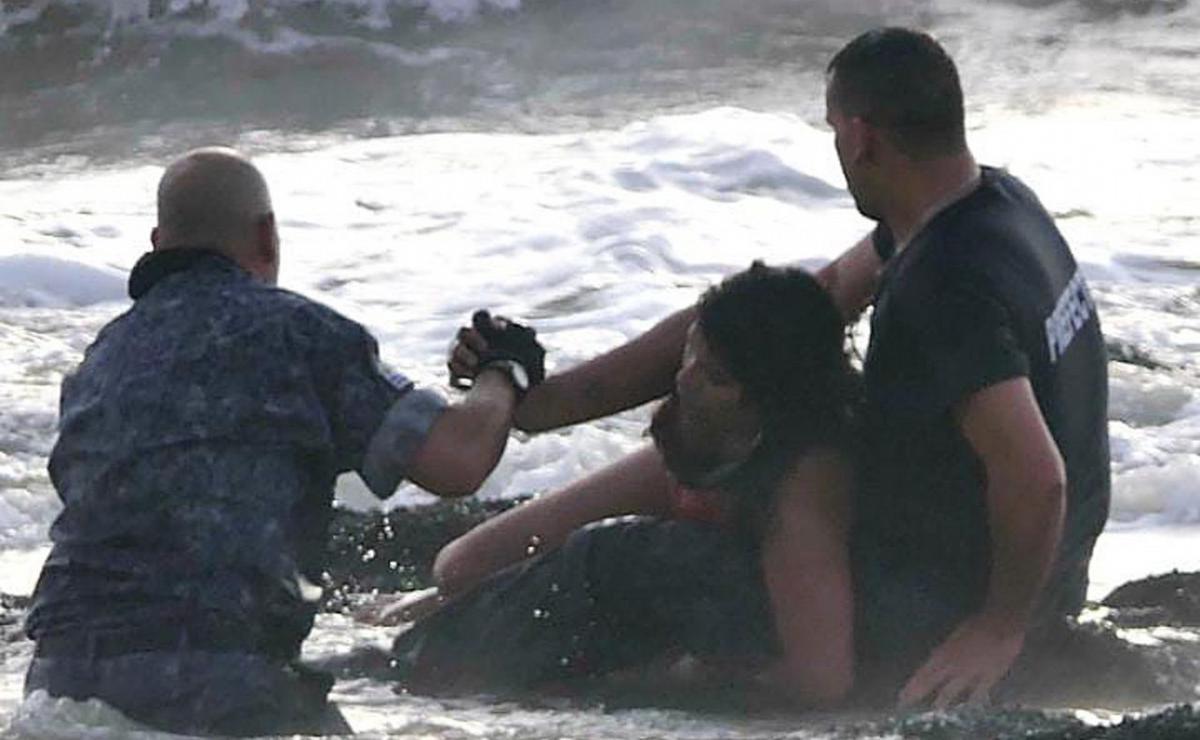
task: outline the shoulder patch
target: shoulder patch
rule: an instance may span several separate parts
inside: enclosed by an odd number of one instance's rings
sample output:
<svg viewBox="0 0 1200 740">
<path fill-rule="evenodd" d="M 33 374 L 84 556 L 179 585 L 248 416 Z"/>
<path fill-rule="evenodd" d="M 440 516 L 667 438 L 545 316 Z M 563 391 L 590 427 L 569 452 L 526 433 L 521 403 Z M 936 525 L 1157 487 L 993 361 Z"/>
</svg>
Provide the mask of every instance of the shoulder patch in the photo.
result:
<svg viewBox="0 0 1200 740">
<path fill-rule="evenodd" d="M 385 363 L 376 355 L 374 358 L 375 371 L 397 390 L 401 392 L 406 392 L 412 388 L 414 383 L 406 376 Z"/>
</svg>

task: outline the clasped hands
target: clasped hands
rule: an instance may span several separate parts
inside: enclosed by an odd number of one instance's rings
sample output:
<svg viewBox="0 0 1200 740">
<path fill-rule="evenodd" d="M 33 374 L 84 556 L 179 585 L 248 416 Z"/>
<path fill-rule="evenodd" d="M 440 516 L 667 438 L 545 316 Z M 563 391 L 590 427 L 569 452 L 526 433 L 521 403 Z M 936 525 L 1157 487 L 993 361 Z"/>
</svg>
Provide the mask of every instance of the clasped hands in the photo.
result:
<svg viewBox="0 0 1200 740">
<path fill-rule="evenodd" d="M 458 389 L 468 387 L 479 372 L 489 367 L 496 367 L 514 363 L 520 366 L 527 382 L 523 383 L 514 378 L 514 383 L 522 393 L 536 386 L 545 378 L 545 350 L 536 337 L 536 330 L 501 316 L 494 316 L 485 309 L 479 309 L 472 315 L 471 326 L 460 327 L 450 348 L 447 366 L 450 373 L 450 384 Z"/>
</svg>

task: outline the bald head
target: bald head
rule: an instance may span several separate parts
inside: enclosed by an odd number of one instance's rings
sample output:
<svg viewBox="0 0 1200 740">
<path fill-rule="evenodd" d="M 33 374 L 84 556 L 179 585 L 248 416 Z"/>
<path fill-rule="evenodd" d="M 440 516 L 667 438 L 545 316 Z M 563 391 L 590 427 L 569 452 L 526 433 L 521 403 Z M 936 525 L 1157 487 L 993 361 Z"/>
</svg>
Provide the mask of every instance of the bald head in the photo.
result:
<svg viewBox="0 0 1200 740">
<path fill-rule="evenodd" d="M 158 222 L 151 239 L 158 250 L 194 247 L 208 247 L 220 250 L 249 271 L 273 282 L 278 260 L 276 235 L 268 187 L 262 175 L 250 161 L 234 150 L 223 148 L 205 148 L 191 151 L 170 165 L 161 177 L 157 194 Z"/>
</svg>

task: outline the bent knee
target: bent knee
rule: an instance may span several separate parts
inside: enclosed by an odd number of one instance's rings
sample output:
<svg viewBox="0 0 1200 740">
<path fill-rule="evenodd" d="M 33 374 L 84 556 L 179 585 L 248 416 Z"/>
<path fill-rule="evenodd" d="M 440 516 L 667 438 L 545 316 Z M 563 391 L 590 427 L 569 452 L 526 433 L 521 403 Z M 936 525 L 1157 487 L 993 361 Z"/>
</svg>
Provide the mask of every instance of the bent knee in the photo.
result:
<svg viewBox="0 0 1200 740">
<path fill-rule="evenodd" d="M 465 588 L 466 570 L 470 560 L 470 556 L 460 538 L 452 541 L 443 547 L 436 556 L 431 571 L 433 583 L 441 593 L 448 595 L 459 592 Z"/>
</svg>

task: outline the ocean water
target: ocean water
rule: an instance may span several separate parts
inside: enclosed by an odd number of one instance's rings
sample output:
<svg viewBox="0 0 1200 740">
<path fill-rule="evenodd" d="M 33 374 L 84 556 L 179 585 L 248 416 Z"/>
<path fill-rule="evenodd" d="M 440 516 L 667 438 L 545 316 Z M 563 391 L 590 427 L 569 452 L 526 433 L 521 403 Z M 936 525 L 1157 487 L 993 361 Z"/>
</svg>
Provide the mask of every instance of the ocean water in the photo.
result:
<svg viewBox="0 0 1200 740">
<path fill-rule="evenodd" d="M 55 430 L 58 385 L 102 325 L 129 306 L 123 290 L 128 270 L 147 247 L 156 181 L 165 162 L 191 146 L 222 142 L 250 152 L 272 185 L 284 243 L 282 284 L 337 307 L 374 330 L 385 359 L 424 385 L 445 389 L 444 354 L 453 331 L 480 305 L 534 323 L 548 348 L 550 369 L 568 367 L 636 335 L 754 258 L 817 267 L 870 229 L 847 196 L 823 117 L 822 74 L 827 58 L 857 31 L 880 24 L 918 25 L 939 36 L 959 62 L 968 101 L 969 136 L 980 160 L 1008 168 L 1032 186 L 1058 219 L 1089 280 L 1112 346 L 1110 422 L 1115 490 L 1112 516 L 1093 563 L 1093 598 L 1129 579 L 1175 569 L 1200 568 L 1200 136 L 1200 4 L 1183 0 L 1093 0 L 805 2 L 798 0 L 127 0 L 5 0 L 0 3 L 0 592 L 29 593 L 47 547 L 47 528 L 60 508 L 44 468 Z M 371 736 L 452 738 L 831 737 L 828 720 L 717 718 L 663 710 L 602 711 L 563 707 L 531 708 L 399 697 L 381 683 L 339 683 L 334 692 L 356 729 Z M 553 489 L 645 442 L 646 408 L 542 436 L 517 435 L 479 496 L 504 497 Z M 104 707 L 36 698 L 22 705 L 20 687 L 30 645 L 19 641 L 0 646 L 0 722 L 22 737 L 147 737 Z M 325 614 L 307 648 L 314 657 L 388 639 L 388 631 Z M 353 478 L 345 478 L 338 494 L 348 507 L 377 506 Z M 425 503 L 430 496 L 405 485 L 384 508 Z"/>
</svg>

